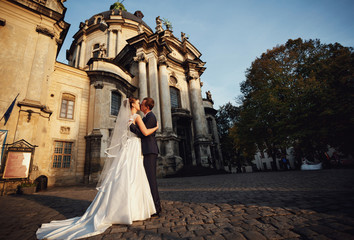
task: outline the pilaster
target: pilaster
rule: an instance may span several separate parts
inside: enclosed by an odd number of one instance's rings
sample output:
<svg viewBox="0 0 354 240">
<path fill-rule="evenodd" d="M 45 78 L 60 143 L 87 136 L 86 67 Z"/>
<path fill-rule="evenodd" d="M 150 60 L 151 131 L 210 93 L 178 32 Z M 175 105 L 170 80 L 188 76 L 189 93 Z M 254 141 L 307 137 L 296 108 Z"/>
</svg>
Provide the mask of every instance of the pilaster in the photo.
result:
<svg viewBox="0 0 354 240">
<path fill-rule="evenodd" d="M 99 129 L 101 126 L 101 118 L 102 114 L 101 113 L 102 104 L 103 92 L 102 94 L 103 83 L 102 81 L 98 81 L 94 83 L 95 93 L 94 104 L 94 108 L 93 125 L 93 129 Z"/>
<path fill-rule="evenodd" d="M 42 32 L 37 30 L 38 34 L 35 53 L 32 64 L 31 71 L 28 84 L 28 88 L 27 88 L 25 100 L 30 100 L 40 104 L 43 82 L 45 79 L 45 74 L 48 59 L 47 58 L 48 54 L 49 42 L 50 40 L 47 34 L 43 34 Z M 53 62 L 54 65 L 54 59 Z"/>
</svg>

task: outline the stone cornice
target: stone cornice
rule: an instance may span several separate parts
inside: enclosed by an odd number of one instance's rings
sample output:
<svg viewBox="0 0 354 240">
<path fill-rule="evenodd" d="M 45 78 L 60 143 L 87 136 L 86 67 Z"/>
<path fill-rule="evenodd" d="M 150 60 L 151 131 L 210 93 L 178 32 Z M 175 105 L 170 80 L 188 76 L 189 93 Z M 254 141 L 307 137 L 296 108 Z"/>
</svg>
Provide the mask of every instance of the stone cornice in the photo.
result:
<svg viewBox="0 0 354 240">
<path fill-rule="evenodd" d="M 64 15 L 65 15 L 66 9 L 63 5 L 63 1 L 59 1 L 60 6 L 62 9 L 62 13 L 56 11 L 45 6 L 43 5 L 47 2 L 46 1 L 42 2 L 43 1 L 23 0 L 7 0 L 13 3 L 21 6 L 29 10 L 45 16 L 55 20 L 58 21 L 62 19 L 63 19 Z"/>
<path fill-rule="evenodd" d="M 39 33 L 47 36 L 51 38 L 53 38 L 55 35 L 54 31 L 51 30 L 45 27 L 38 25 L 37 24 L 36 31 Z"/>
<path fill-rule="evenodd" d="M 110 82 L 114 83 L 119 84 L 121 88 L 125 90 L 126 93 L 130 93 L 131 94 L 135 92 L 137 88 L 128 82 L 124 79 L 117 75 L 113 73 L 99 70 L 94 70 L 96 71 L 86 71 L 90 79 L 91 84 L 99 83 Z M 97 85 L 99 88 L 99 84 Z"/>
</svg>

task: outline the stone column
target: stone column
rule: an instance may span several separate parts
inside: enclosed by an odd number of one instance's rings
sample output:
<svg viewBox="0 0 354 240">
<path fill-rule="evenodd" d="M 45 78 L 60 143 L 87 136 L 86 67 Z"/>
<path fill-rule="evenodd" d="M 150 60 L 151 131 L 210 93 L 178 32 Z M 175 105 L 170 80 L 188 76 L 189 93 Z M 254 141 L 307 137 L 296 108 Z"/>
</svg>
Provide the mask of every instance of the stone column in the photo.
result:
<svg viewBox="0 0 354 240">
<path fill-rule="evenodd" d="M 215 119 L 213 116 L 212 120 L 213 126 L 213 133 L 215 141 L 218 154 L 218 159 L 216 159 L 217 162 L 216 167 L 217 165 L 217 169 L 224 169 L 223 162 L 222 154 L 221 149 L 219 135 L 217 128 L 217 124 Z"/>
<path fill-rule="evenodd" d="M 147 82 L 146 63 L 146 57 L 144 53 L 143 52 L 139 52 L 135 58 L 134 56 L 134 61 L 136 61 L 138 62 L 139 80 L 139 98 L 142 103 L 142 101 L 143 99 L 148 96 L 147 86 Z"/>
<path fill-rule="evenodd" d="M 86 61 L 85 63 L 86 57 L 86 37 L 84 34 L 81 44 L 79 59 L 79 63 L 78 67 L 80 68 L 84 68 L 86 65 Z"/>
<path fill-rule="evenodd" d="M 190 97 L 191 107 L 193 118 L 194 125 L 196 134 L 196 138 L 205 138 L 207 135 L 207 126 L 205 114 L 202 99 L 201 93 L 200 80 L 197 74 L 192 75 L 190 76 L 189 85 Z"/>
<path fill-rule="evenodd" d="M 212 166 L 212 162 L 210 148 L 211 141 L 208 137 L 207 131 L 207 124 L 203 105 L 201 93 L 201 85 L 199 77 L 197 73 L 192 73 L 189 77 L 189 88 L 190 94 L 191 110 L 193 118 L 194 127 L 195 133 L 194 144 L 196 156 L 197 164 L 206 167 Z"/>
<path fill-rule="evenodd" d="M 149 70 L 149 97 L 153 98 L 155 103 L 155 105 L 152 111 L 156 116 L 157 120 L 161 125 L 160 105 L 159 90 L 158 77 L 157 62 L 156 57 L 153 53 L 148 56 Z M 160 129 L 162 128 L 159 128 L 158 132 L 162 131 Z"/>
<path fill-rule="evenodd" d="M 170 95 L 169 82 L 167 68 L 167 60 L 165 56 L 161 55 L 159 58 L 159 70 L 160 80 L 161 110 L 162 124 L 162 128 L 164 132 L 172 132 L 173 130 L 172 123 L 171 104 Z"/>
</svg>

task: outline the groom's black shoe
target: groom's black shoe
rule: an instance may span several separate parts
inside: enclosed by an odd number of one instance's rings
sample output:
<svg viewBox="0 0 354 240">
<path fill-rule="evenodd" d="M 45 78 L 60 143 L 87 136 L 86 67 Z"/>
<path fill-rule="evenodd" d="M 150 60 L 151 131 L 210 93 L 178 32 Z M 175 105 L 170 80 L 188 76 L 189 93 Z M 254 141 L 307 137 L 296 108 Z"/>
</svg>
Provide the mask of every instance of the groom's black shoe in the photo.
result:
<svg viewBox="0 0 354 240">
<path fill-rule="evenodd" d="M 160 214 L 158 213 L 154 213 L 156 214 L 151 215 L 151 218 L 156 218 L 160 217 Z"/>
</svg>

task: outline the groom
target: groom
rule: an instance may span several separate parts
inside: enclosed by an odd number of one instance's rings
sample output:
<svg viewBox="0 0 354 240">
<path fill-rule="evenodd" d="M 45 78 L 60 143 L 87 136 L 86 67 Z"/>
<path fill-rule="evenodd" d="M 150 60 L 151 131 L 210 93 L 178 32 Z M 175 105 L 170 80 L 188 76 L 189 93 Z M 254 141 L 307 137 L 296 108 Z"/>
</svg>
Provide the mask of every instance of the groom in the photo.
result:
<svg viewBox="0 0 354 240">
<path fill-rule="evenodd" d="M 157 186 L 156 175 L 156 169 L 157 157 L 159 152 L 155 136 L 155 133 L 148 136 L 144 136 L 141 132 L 138 126 L 132 124 L 129 129 L 136 134 L 141 138 L 142 151 L 144 158 L 144 166 L 149 183 L 152 196 L 155 204 L 156 212 L 153 216 L 159 216 L 161 209 L 160 200 Z M 153 109 L 154 105 L 154 100 L 151 98 L 144 98 L 140 106 L 140 110 L 144 113 L 143 121 L 147 129 L 152 128 L 157 126 L 157 122 L 156 118 L 154 114 L 151 110 Z"/>
</svg>

